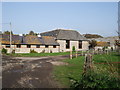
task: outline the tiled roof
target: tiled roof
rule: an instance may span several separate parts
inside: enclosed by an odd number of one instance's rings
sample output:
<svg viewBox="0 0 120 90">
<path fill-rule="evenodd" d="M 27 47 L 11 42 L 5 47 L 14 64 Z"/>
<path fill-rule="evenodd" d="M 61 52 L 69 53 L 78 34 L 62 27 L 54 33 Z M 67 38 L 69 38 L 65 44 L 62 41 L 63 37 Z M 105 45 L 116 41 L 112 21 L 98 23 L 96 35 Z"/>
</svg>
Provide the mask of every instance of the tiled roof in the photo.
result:
<svg viewBox="0 0 120 90">
<path fill-rule="evenodd" d="M 62 29 L 58 29 L 56 30 L 55 30 L 47 32 L 41 33 L 41 36 L 52 36 L 56 38 L 56 39 L 69 40 L 85 40 L 87 39 L 78 32 L 74 30 L 66 30 Z"/>
</svg>

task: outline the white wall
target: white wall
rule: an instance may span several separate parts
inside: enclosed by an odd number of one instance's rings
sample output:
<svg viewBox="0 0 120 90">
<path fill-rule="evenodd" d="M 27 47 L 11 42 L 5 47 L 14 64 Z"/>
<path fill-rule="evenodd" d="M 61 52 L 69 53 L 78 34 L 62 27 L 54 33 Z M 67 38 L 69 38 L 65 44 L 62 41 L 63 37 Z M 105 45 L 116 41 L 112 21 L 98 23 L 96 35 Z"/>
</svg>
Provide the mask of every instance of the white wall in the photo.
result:
<svg viewBox="0 0 120 90">
<path fill-rule="evenodd" d="M 53 46 L 49 46 L 48 48 L 44 48 L 46 47 L 43 45 L 40 46 L 40 48 L 36 48 L 36 45 L 31 45 L 31 48 L 27 48 L 27 45 L 21 45 L 21 48 L 17 48 L 16 45 L 11 45 L 12 48 L 11 51 L 14 50 L 15 50 L 15 53 L 30 53 L 30 50 L 34 50 L 33 49 L 37 52 L 39 53 L 43 51 L 44 49 L 46 53 L 50 53 L 50 49 L 53 53 L 55 52 L 59 52 L 59 46 L 56 46 L 56 48 L 53 48 Z M 7 45 L 2 45 L 2 48 L 4 48 L 8 49 L 7 50 L 7 52 L 10 53 L 10 48 L 6 48 L 7 47 L 6 46 Z"/>
<path fill-rule="evenodd" d="M 66 40 L 57 40 L 57 41 L 60 45 L 60 52 L 64 51 L 64 52 L 72 50 L 72 47 L 75 46 L 75 50 L 88 50 L 89 49 L 88 45 L 89 47 L 89 42 L 87 41 L 82 41 L 82 49 L 79 49 L 79 41 L 70 41 L 70 49 L 66 49 Z"/>
</svg>

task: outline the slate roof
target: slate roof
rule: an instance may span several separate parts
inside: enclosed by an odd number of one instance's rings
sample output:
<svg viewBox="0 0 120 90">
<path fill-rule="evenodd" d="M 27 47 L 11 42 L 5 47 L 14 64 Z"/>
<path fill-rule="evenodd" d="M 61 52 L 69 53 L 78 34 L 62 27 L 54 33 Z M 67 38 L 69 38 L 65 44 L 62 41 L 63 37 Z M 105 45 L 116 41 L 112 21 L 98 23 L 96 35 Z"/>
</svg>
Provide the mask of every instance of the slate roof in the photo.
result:
<svg viewBox="0 0 120 90">
<path fill-rule="evenodd" d="M 41 36 L 52 36 L 59 40 L 88 40 L 78 32 L 74 30 L 66 30 L 62 29 L 58 29 L 56 30 L 55 30 L 47 32 L 41 33 Z"/>
<path fill-rule="evenodd" d="M 28 35 L 24 37 L 23 38 L 22 44 L 42 44 L 42 42 L 40 38 L 34 35 Z"/>
<path fill-rule="evenodd" d="M 59 45 L 55 40 L 55 38 L 50 36 L 46 36 L 40 37 L 33 35 L 22 36 L 16 35 L 12 35 L 12 44 L 33 44 L 38 45 L 36 44 L 43 45 Z M 0 39 L 3 45 L 4 44 L 10 44 L 10 35 L 2 34 L 1 36 L 0 34 Z"/>
<path fill-rule="evenodd" d="M 109 44 L 110 43 L 104 42 L 99 41 L 98 43 L 97 41 L 97 46 L 109 46 Z"/>
<path fill-rule="evenodd" d="M 59 45 L 55 40 L 55 38 L 51 36 L 42 36 L 42 39 L 45 45 Z"/>
<path fill-rule="evenodd" d="M 119 40 L 119 37 L 117 36 L 113 36 L 109 37 L 97 38 L 87 39 L 90 40 L 95 40 L 99 42 L 110 42 L 110 44 L 111 46 L 115 44 L 115 40 Z"/>
<path fill-rule="evenodd" d="M 1 34 L 0 37 L 2 44 L 10 44 L 10 35 L 5 34 Z M 12 44 L 20 44 L 21 42 L 19 35 L 12 35 Z"/>
</svg>

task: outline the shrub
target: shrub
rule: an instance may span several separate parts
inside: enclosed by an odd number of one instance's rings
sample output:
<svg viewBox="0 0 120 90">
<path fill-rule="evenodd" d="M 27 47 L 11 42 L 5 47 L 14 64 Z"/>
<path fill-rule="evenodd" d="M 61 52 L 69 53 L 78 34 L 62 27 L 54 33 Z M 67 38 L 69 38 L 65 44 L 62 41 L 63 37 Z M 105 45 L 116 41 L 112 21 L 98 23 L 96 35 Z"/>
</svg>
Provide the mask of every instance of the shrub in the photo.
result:
<svg viewBox="0 0 120 90">
<path fill-rule="evenodd" d="M 111 51 L 113 51 L 113 47 L 111 47 Z"/>
<path fill-rule="evenodd" d="M 102 49 L 103 49 L 104 52 L 105 50 L 109 48 L 106 46 L 105 45 Z"/>
<path fill-rule="evenodd" d="M 44 51 L 43 49 L 41 53 L 45 53 L 45 49 Z"/>
<path fill-rule="evenodd" d="M 34 50 L 30 50 L 30 53 L 39 53 L 37 52 L 33 49 Z"/>
<path fill-rule="evenodd" d="M 50 50 L 50 53 L 52 53 L 52 50 Z"/>
<path fill-rule="evenodd" d="M 73 53 L 75 50 L 75 46 L 73 46 L 72 49 Z"/>
<path fill-rule="evenodd" d="M 7 53 L 7 49 L 3 48 L 2 50 L 2 54 L 6 54 Z"/>
<path fill-rule="evenodd" d="M 15 50 L 12 50 L 12 54 L 15 54 Z"/>
<path fill-rule="evenodd" d="M 85 75 L 83 75 L 81 79 L 79 80 L 81 81 L 74 81 L 74 82 L 71 86 L 71 87 L 76 88 L 120 88 L 120 79 L 116 77 L 110 76 L 110 75 L 106 73 L 107 74 L 104 73 L 103 75 L 103 73 L 89 72 Z"/>
</svg>

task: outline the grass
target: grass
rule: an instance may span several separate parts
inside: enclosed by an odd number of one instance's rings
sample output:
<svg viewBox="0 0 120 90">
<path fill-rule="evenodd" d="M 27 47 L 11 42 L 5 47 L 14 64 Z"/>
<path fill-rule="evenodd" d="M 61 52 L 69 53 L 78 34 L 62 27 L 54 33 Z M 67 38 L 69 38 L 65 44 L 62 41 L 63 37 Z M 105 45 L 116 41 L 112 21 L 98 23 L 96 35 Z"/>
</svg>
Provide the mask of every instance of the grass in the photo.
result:
<svg viewBox="0 0 120 90">
<path fill-rule="evenodd" d="M 65 55 L 70 55 L 70 52 L 59 52 L 57 53 L 17 53 L 11 54 L 7 53 L 6 55 L 9 55 L 19 57 L 34 57 L 47 56 L 52 56 Z M 77 52 L 80 53 L 81 53 L 81 51 Z M 73 52 L 74 54 L 76 53 L 74 52 Z"/>
<path fill-rule="evenodd" d="M 12 54 L 8 54 L 6 55 L 10 55 L 18 57 L 33 57 L 46 56 L 51 56 L 64 55 L 69 55 L 69 52 L 61 52 L 59 53 L 18 53 Z"/>
<path fill-rule="evenodd" d="M 64 65 L 66 66 L 54 66 L 54 70 L 53 74 L 55 75 L 56 80 L 60 81 L 63 86 L 66 87 L 70 87 L 71 83 L 71 79 L 74 79 L 79 80 L 81 75 L 83 71 L 83 66 L 84 58 L 85 57 L 81 56 L 77 58 L 62 60 L 65 62 L 69 63 L 69 65 L 68 66 Z"/>
<path fill-rule="evenodd" d="M 62 61 L 65 62 L 69 63 L 69 65 L 63 66 L 54 66 L 54 68 L 53 75 L 54 75 L 56 80 L 60 82 L 63 87 L 70 87 L 72 83 L 72 80 L 77 80 L 79 81 L 81 77 L 83 72 L 84 56 L 79 56 L 78 58 L 68 59 Z M 94 63 L 99 63 L 108 62 L 106 63 L 111 62 L 118 62 L 120 57 L 120 56 L 115 53 L 112 53 L 108 55 L 105 54 L 101 55 L 94 55 L 93 58 Z M 113 65 L 105 64 L 95 64 L 93 65 L 100 69 L 104 70 L 105 72 L 108 71 L 110 72 L 108 73 L 113 73 L 111 70 L 111 65 L 113 70 L 114 67 L 115 69 L 115 71 L 120 69 L 117 68 L 120 68 L 120 67 L 117 66 L 120 66 L 120 62 L 119 64 L 111 64 Z"/>
</svg>

